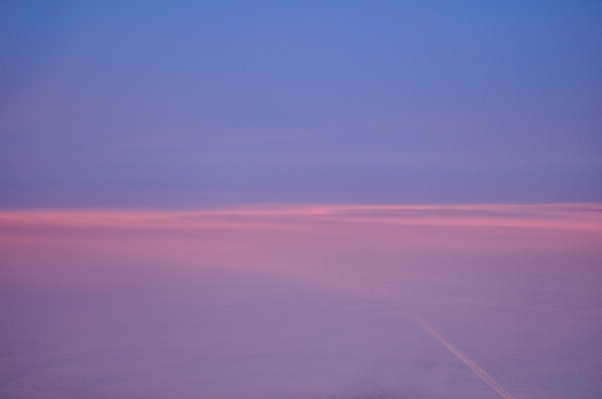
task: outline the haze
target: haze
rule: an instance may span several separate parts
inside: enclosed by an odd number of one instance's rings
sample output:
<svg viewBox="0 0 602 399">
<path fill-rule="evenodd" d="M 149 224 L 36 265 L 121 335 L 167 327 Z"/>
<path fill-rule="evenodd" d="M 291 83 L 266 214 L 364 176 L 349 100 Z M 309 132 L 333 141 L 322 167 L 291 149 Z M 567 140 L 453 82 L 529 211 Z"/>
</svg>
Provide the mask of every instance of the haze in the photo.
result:
<svg viewBox="0 0 602 399">
<path fill-rule="evenodd" d="M 135 2 L 1 1 L 0 6 L 0 398 L 140 398 L 305 399 L 556 398 L 599 399 L 602 393 L 602 4 L 594 1 L 468 2 Z"/>
</svg>

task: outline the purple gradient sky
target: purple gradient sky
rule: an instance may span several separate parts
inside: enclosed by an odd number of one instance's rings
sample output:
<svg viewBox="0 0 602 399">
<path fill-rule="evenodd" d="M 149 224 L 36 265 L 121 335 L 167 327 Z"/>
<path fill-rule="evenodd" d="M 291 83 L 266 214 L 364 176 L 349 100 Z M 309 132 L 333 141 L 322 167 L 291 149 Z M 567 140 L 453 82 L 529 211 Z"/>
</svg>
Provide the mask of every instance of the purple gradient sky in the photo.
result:
<svg viewBox="0 0 602 399">
<path fill-rule="evenodd" d="M 7 208 L 54 207 L 179 207 L 262 202 L 370 202 L 375 203 L 542 202 L 601 201 L 602 193 L 602 6 L 597 2 L 151 2 L 1 2 L 0 205 Z"/>
<path fill-rule="evenodd" d="M 511 398 L 594 399 L 602 398 L 602 216 L 602 3 L 598 1 L 300 2 L 50 2 L 0 1 L 0 398 L 392 399 L 474 399 L 495 396 L 496 385 Z M 477 376 L 481 366 L 492 380 Z"/>
</svg>

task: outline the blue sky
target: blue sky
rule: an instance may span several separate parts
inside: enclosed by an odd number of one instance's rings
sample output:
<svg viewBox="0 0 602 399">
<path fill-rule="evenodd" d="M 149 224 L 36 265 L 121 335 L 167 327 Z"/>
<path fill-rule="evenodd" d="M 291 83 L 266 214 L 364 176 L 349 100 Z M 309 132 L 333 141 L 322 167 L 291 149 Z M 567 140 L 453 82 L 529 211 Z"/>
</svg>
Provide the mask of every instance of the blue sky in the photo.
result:
<svg viewBox="0 0 602 399">
<path fill-rule="evenodd" d="M 1 122 L 0 206 L 7 208 L 58 207 L 188 207 L 227 204 L 275 202 L 367 203 L 598 202 L 602 197 L 602 6 L 597 2 L 174 2 L 3 2 L 1 12 Z"/>
</svg>

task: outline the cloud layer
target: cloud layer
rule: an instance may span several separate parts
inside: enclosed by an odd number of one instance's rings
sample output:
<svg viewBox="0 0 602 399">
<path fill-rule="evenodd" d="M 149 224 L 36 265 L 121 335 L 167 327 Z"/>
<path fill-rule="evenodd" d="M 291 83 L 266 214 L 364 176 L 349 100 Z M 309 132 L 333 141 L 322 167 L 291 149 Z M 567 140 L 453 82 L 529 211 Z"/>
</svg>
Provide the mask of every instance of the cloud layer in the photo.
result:
<svg viewBox="0 0 602 399">
<path fill-rule="evenodd" d="M 599 392 L 597 378 L 600 368 L 599 321 L 602 314 L 601 273 L 602 206 L 598 204 L 551 204 L 547 205 L 297 205 L 271 205 L 179 211 L 161 210 L 69 210 L 1 211 L 0 216 L 1 289 L 0 327 L 2 331 L 0 396 L 23 398 L 175 397 L 180 398 L 374 398 L 480 398 L 494 392 L 425 331 L 413 316 L 417 315 L 515 397 L 529 396 L 595 398 Z"/>
</svg>

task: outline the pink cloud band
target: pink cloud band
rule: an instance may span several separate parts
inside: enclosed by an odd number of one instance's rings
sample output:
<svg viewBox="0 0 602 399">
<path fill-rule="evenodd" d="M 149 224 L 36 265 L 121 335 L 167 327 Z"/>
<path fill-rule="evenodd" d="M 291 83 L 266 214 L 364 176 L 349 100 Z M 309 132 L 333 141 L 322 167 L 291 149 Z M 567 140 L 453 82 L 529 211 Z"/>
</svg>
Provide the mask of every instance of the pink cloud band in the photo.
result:
<svg viewBox="0 0 602 399">
<path fill-rule="evenodd" d="M 136 279 L 152 270 L 198 269 L 219 269 L 276 274 L 322 282 L 345 281 L 346 285 L 362 285 L 368 280 L 388 280 L 400 270 L 424 269 L 427 259 L 461 259 L 492 254 L 566 254 L 602 259 L 602 204 L 550 204 L 546 205 L 269 205 L 223 209 L 138 211 L 78 210 L 49 211 L 45 210 L 0 212 L 0 249 L 3 255 L 1 283 L 51 284 L 74 280 L 72 284 L 89 283 L 108 283 Z"/>
</svg>

